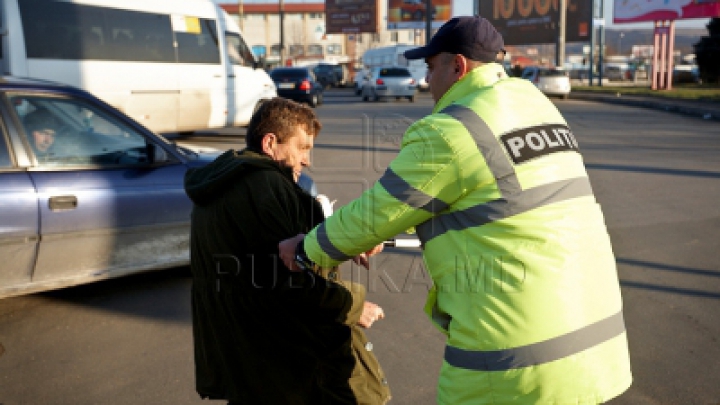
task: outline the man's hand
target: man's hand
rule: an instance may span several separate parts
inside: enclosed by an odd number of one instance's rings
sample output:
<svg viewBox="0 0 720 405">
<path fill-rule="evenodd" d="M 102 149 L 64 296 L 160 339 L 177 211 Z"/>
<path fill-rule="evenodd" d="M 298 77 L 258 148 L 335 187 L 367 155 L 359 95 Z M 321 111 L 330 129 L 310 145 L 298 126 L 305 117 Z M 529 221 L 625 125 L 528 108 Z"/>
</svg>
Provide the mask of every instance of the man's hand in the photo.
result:
<svg viewBox="0 0 720 405">
<path fill-rule="evenodd" d="M 383 251 L 384 246 L 383 242 L 369 250 L 356 256 L 352 260 L 353 262 L 366 268 L 369 269 L 369 258 Z"/>
<path fill-rule="evenodd" d="M 282 260 L 286 267 L 292 271 L 302 271 L 295 262 L 295 253 L 297 246 L 300 242 L 305 236 L 305 234 L 298 234 L 297 236 L 281 241 L 278 245 L 280 259 Z"/>
<path fill-rule="evenodd" d="M 374 322 L 380 319 L 384 319 L 384 312 L 382 308 L 376 304 L 366 301 L 365 300 L 362 314 L 358 321 L 358 325 L 364 328 L 370 328 Z"/>
</svg>

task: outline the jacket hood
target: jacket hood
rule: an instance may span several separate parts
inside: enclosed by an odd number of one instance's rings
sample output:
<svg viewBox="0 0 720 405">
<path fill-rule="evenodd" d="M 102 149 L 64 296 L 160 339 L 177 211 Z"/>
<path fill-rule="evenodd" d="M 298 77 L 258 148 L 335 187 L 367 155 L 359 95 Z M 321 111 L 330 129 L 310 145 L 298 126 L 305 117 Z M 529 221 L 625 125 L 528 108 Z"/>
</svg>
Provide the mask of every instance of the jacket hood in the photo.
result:
<svg viewBox="0 0 720 405">
<path fill-rule="evenodd" d="M 279 171 L 293 182 L 292 168 L 282 166 L 264 154 L 245 149 L 241 151 L 229 150 L 217 157 L 214 161 L 203 167 L 189 169 L 186 173 L 184 179 L 185 192 L 195 204 L 203 205 L 211 201 L 226 190 L 229 185 L 239 177 L 250 171 L 261 170 L 268 170 Z"/>
</svg>

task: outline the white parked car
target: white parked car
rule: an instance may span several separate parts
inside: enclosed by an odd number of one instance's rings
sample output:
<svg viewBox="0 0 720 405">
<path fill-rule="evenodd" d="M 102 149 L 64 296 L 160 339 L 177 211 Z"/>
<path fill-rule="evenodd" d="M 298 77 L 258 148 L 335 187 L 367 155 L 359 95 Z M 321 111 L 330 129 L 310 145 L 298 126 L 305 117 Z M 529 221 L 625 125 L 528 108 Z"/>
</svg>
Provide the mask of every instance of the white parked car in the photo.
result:
<svg viewBox="0 0 720 405">
<path fill-rule="evenodd" d="M 363 83 L 364 83 L 366 79 L 365 79 L 369 73 L 368 69 L 364 68 L 364 69 L 356 71 L 353 78 L 353 84 L 354 90 L 356 95 L 360 95 L 362 90 Z"/>
<path fill-rule="evenodd" d="M 361 91 L 363 101 L 367 101 L 371 98 L 376 101 L 383 97 L 407 98 L 410 102 L 414 102 L 415 97 L 417 90 L 417 83 L 407 68 L 394 66 L 387 66 L 371 68 L 363 83 Z"/>
<path fill-rule="evenodd" d="M 524 69 L 521 78 L 529 80 L 534 83 L 536 87 L 548 96 L 558 96 L 564 99 L 568 98 L 571 91 L 571 85 L 568 71 L 560 69 L 534 66 L 529 66 Z"/>
</svg>

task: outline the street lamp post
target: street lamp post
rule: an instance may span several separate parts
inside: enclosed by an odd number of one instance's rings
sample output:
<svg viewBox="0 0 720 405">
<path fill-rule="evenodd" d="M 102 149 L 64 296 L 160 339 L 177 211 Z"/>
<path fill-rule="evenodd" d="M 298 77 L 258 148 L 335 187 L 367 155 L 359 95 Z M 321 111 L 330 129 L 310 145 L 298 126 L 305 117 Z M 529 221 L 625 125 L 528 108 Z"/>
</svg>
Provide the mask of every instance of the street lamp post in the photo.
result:
<svg viewBox="0 0 720 405">
<path fill-rule="evenodd" d="M 241 30 L 242 31 L 244 31 L 244 24 L 243 17 L 244 12 L 243 7 L 243 0 L 238 0 L 238 23 Z"/>
<path fill-rule="evenodd" d="M 432 0 L 425 0 L 425 17 L 426 37 L 425 44 L 429 44 L 432 36 L 432 23 L 433 19 L 432 14 Z"/>
<path fill-rule="evenodd" d="M 280 52 L 280 61 L 279 66 L 285 66 L 285 52 L 284 29 L 284 0 L 279 0 L 279 26 L 280 30 L 279 32 L 280 40 L 279 38 Z"/>
<path fill-rule="evenodd" d="M 624 36 L 624 34 L 622 31 L 619 35 L 618 44 L 618 54 L 621 55 L 622 55 L 622 49 L 621 44 L 622 46 L 622 40 Z"/>
</svg>

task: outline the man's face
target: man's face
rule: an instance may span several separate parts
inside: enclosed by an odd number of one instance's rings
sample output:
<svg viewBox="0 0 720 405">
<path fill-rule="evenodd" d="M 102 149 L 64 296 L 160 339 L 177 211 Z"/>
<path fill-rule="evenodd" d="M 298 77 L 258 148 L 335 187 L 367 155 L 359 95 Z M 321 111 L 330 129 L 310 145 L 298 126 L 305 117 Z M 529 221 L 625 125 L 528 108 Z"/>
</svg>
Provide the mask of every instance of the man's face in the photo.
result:
<svg viewBox="0 0 720 405">
<path fill-rule="evenodd" d="M 53 144 L 55 140 L 55 131 L 51 129 L 44 129 L 40 130 L 36 130 L 32 132 L 34 141 L 35 147 L 39 152 L 47 152 L 48 150 Z"/>
<path fill-rule="evenodd" d="M 304 128 L 299 126 L 294 129 L 293 135 L 284 142 L 275 144 L 275 150 L 272 156 L 274 160 L 282 163 L 292 168 L 295 181 L 298 181 L 300 175 L 304 167 L 310 166 L 310 158 L 309 153 L 314 145 L 314 138 L 308 135 Z"/>
<path fill-rule="evenodd" d="M 441 53 L 425 59 L 428 68 L 427 73 L 426 80 L 429 85 L 430 91 L 433 99 L 436 104 L 457 80 L 457 74 L 454 61 L 454 55 L 445 53 Z"/>
</svg>

